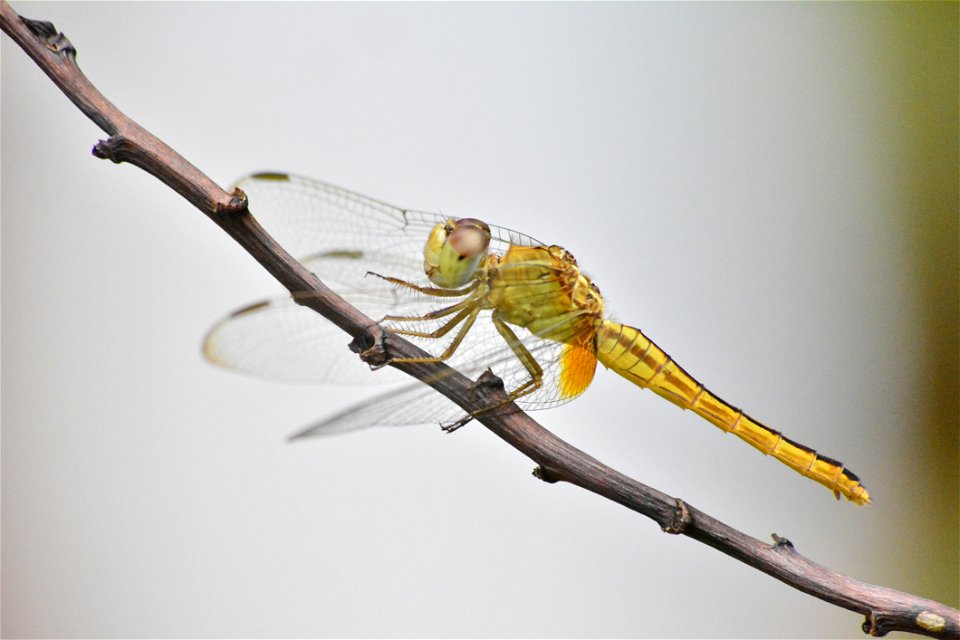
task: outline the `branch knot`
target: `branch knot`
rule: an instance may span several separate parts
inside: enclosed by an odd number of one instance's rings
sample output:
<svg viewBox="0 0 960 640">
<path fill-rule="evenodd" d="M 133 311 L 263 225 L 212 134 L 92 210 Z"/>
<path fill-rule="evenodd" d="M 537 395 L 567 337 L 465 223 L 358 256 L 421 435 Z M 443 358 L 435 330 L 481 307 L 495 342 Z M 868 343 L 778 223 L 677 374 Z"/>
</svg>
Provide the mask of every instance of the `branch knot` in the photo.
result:
<svg viewBox="0 0 960 640">
<path fill-rule="evenodd" d="M 384 339 L 385 335 L 382 328 L 378 324 L 368 327 L 366 331 L 356 336 L 349 344 L 350 350 L 359 355 L 361 360 L 375 370 L 383 367 L 390 363 L 384 344 Z"/>
<path fill-rule="evenodd" d="M 666 533 L 676 535 L 684 533 L 687 527 L 692 521 L 688 508 L 683 500 L 675 498 L 676 508 L 673 513 L 672 521 L 660 528 Z"/>
<path fill-rule="evenodd" d="M 795 549 L 793 544 L 788 538 L 782 537 L 775 533 L 774 532 L 771 536 L 774 542 L 773 547 L 777 550 L 794 551 Z"/>
<path fill-rule="evenodd" d="M 124 156 L 129 143 L 125 136 L 121 134 L 116 134 L 105 140 L 100 141 L 92 148 L 92 154 L 97 158 L 109 160 L 116 164 L 124 162 Z"/>
<path fill-rule="evenodd" d="M 235 187 L 226 203 L 219 201 L 214 203 L 214 213 L 218 218 L 223 219 L 245 215 L 249 213 L 247 196 L 240 187 Z"/>
<path fill-rule="evenodd" d="M 541 463 L 541 464 L 533 469 L 533 475 L 540 480 L 550 484 L 562 481 L 564 479 L 561 473 Z"/>
</svg>

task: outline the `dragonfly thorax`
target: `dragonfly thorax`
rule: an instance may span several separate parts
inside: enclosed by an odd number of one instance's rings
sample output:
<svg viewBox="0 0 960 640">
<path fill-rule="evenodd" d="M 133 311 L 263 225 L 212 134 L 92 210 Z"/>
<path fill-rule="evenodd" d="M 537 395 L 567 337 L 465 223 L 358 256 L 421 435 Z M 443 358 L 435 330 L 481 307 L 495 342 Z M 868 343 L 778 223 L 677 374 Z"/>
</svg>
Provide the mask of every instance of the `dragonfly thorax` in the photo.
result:
<svg viewBox="0 0 960 640">
<path fill-rule="evenodd" d="M 512 246 L 502 257 L 492 259 L 488 267 L 489 277 L 488 303 L 504 321 L 527 329 L 538 337 L 564 343 L 589 343 L 598 323 L 603 320 L 604 308 L 599 291 L 587 276 L 580 271 L 573 256 L 558 246 Z"/>
<path fill-rule="evenodd" d="M 485 259 L 490 241 L 490 230 L 487 224 L 477 219 L 465 218 L 457 220 L 451 219 L 433 228 L 424 247 L 424 270 L 429 279 L 437 286 L 446 289 L 462 287 L 471 281 Z"/>
</svg>

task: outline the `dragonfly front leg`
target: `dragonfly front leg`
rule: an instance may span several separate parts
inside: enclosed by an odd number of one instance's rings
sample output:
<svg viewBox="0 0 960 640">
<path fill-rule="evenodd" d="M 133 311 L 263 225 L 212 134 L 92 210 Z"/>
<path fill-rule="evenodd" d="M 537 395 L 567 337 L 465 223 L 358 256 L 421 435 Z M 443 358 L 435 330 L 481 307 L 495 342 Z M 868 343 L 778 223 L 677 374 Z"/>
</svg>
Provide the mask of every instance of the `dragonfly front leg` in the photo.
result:
<svg viewBox="0 0 960 640">
<path fill-rule="evenodd" d="M 543 369 L 508 324 L 501 319 L 495 310 L 492 316 L 493 323 L 505 341 L 530 375 L 529 380 L 509 392 L 506 398 L 492 405 L 471 413 L 451 424 L 442 426 L 443 431 L 450 433 L 460 428 L 479 415 L 498 408 L 534 392 L 542 386 L 543 380 Z"/>
<path fill-rule="evenodd" d="M 463 324 L 452 342 L 441 356 L 426 358 L 394 358 L 392 362 L 410 363 L 419 362 L 438 362 L 447 360 L 453 355 L 474 323 L 482 307 L 480 297 L 475 291 L 479 283 L 475 282 L 468 287 L 457 290 L 431 289 L 419 286 L 397 279 L 373 274 L 384 279 L 422 292 L 435 291 L 435 295 L 464 295 L 473 292 L 469 297 L 455 304 L 417 316 L 386 316 L 380 321 L 401 322 L 411 322 L 435 320 L 457 313 L 455 316 L 434 331 L 416 331 L 390 327 L 393 332 L 401 335 L 432 339 L 437 339 L 443 337 L 458 325 Z"/>
<path fill-rule="evenodd" d="M 446 289 L 435 287 L 417 285 L 398 278 L 383 275 L 373 272 L 367 272 L 367 275 L 371 275 L 396 285 L 414 290 L 429 296 L 442 297 L 458 297 L 466 295 L 475 290 L 479 284 L 479 280 L 475 280 L 468 285 L 459 289 Z"/>
</svg>

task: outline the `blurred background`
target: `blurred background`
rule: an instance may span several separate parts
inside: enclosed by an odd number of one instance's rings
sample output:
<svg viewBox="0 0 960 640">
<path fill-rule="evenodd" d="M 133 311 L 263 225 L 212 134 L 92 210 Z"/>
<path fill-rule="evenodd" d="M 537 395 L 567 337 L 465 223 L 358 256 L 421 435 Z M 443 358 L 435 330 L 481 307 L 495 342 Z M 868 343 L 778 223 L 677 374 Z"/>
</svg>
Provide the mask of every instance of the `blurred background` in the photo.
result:
<svg viewBox="0 0 960 640">
<path fill-rule="evenodd" d="M 110 100 L 224 186 L 249 171 L 272 169 L 311 175 L 401 206 L 485 219 L 569 248 L 602 289 L 616 318 L 641 328 L 716 393 L 803 444 L 844 461 L 869 487 L 875 504 L 858 509 L 693 416 L 603 370 L 583 399 L 533 417 L 589 454 L 756 537 L 786 536 L 805 556 L 857 578 L 958 606 L 958 25 L 958 4 L 490 4 L 18 3 L 12 5 L 25 16 L 52 21 L 77 46 L 81 68 Z M 571 486 L 542 484 L 529 476 L 533 464 L 475 423 L 449 437 L 430 425 L 288 444 L 285 436 L 375 391 L 273 384 L 216 369 L 201 359 L 200 343 L 209 326 L 228 311 L 282 289 L 206 218 L 141 170 L 94 159 L 89 151 L 102 134 L 5 35 L 2 44 L 2 631 L 4 637 L 363 636 L 858 637 L 862 616 L 817 601 L 687 538 L 664 535 L 653 522 Z"/>
</svg>

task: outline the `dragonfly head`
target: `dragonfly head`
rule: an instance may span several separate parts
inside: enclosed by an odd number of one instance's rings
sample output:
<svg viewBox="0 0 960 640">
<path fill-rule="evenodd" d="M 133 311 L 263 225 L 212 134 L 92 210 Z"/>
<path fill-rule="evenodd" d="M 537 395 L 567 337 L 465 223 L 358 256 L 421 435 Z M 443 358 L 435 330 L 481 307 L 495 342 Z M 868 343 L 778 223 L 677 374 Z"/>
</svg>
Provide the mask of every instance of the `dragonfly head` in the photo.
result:
<svg viewBox="0 0 960 640">
<path fill-rule="evenodd" d="M 458 288 L 470 282 L 478 268 L 486 258 L 491 236 L 489 226 L 482 221 L 470 218 L 456 220 L 452 219 L 435 226 L 431 232 L 424 249 L 424 270 L 431 281 L 440 288 Z"/>
</svg>

